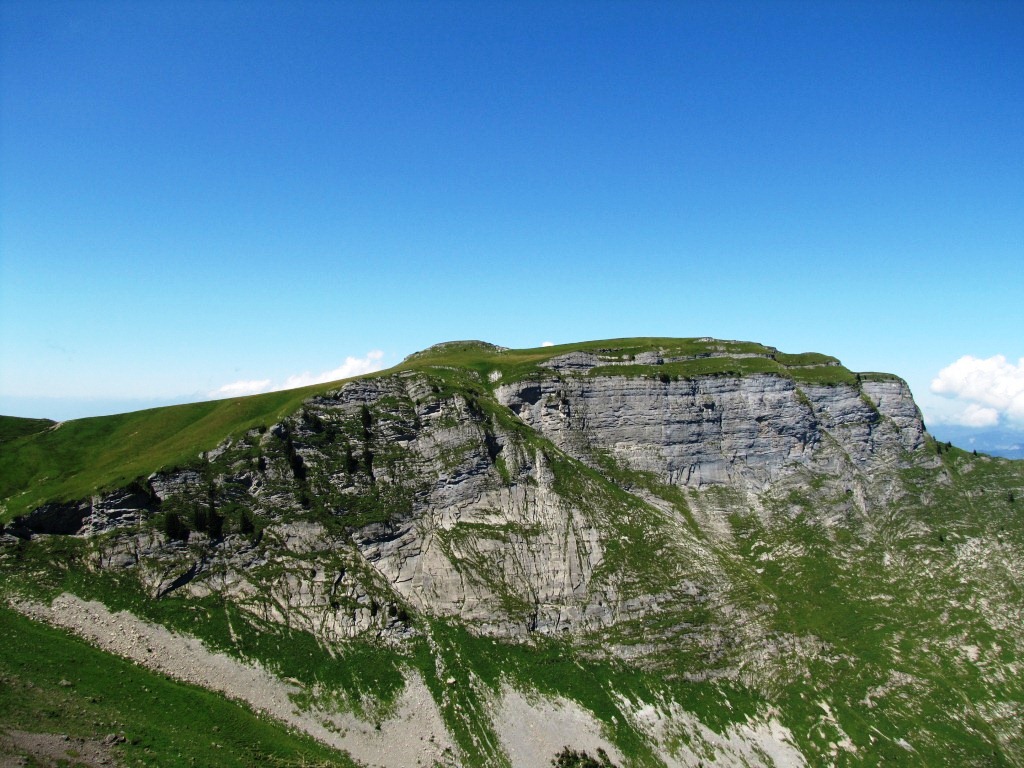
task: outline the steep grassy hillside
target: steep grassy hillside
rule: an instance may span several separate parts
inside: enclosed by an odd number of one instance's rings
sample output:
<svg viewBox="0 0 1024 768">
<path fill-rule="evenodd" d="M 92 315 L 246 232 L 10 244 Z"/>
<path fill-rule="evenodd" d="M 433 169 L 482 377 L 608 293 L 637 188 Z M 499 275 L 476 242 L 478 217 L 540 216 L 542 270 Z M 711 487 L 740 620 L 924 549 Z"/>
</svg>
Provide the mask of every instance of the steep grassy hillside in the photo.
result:
<svg viewBox="0 0 1024 768">
<path fill-rule="evenodd" d="M 55 422 L 45 419 L 36 419 L 0 416 L 0 444 L 7 443 L 15 439 L 38 433 L 52 426 Z"/>
<path fill-rule="evenodd" d="M 258 425 L 269 425 L 295 411 L 305 399 L 331 385 L 319 386 L 233 399 L 157 408 L 117 415 L 87 418 L 57 423 L 39 420 L 5 418 L 1 423 L 3 449 L 0 455 L 0 502 L 6 509 L 4 520 L 30 510 L 47 501 L 81 498 L 96 492 L 118 487 L 155 471 L 194 460 L 199 453 L 212 449 L 229 437 Z"/>
<path fill-rule="evenodd" d="M 204 766 L 244 767 L 260 764 L 271 766 L 311 765 L 354 766 L 349 759 L 309 738 L 292 733 L 271 720 L 209 692 L 171 680 L 96 649 L 77 638 L 28 619 L 0 605 L 0 641 L 4 650 L 0 657 L 0 732 L 13 729 L 28 733 L 59 733 L 74 739 L 107 740 L 111 757 L 125 765 Z M 61 757 L 64 765 L 76 765 L 75 743 L 69 740 Z M 33 759 L 32 750 L 7 747 L 6 756 Z M 0 746 L 0 760 L 6 751 Z"/>
</svg>

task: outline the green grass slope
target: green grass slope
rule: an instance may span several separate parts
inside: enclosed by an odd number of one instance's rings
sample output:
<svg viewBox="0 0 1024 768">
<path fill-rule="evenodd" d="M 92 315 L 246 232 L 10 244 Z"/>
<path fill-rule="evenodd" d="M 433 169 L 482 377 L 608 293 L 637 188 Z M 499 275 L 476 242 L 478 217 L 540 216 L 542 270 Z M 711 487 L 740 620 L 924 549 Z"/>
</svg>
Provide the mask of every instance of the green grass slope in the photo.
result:
<svg viewBox="0 0 1024 768">
<path fill-rule="evenodd" d="M 38 433 L 52 426 L 56 422 L 46 419 L 36 419 L 5 416 L 0 416 L 0 446 L 18 438 Z"/>
<path fill-rule="evenodd" d="M 0 503 L 6 507 L 0 521 L 24 513 L 48 501 L 61 501 L 82 498 L 100 490 L 120 487 L 160 469 L 189 462 L 202 452 L 213 448 L 227 438 L 259 425 L 269 425 L 295 411 L 303 401 L 332 385 L 317 386 L 247 397 L 158 408 L 116 415 L 73 420 L 57 424 L 44 422 L 42 430 L 4 420 L 0 426 L 12 438 L 4 442 L 0 458 Z"/>
</svg>

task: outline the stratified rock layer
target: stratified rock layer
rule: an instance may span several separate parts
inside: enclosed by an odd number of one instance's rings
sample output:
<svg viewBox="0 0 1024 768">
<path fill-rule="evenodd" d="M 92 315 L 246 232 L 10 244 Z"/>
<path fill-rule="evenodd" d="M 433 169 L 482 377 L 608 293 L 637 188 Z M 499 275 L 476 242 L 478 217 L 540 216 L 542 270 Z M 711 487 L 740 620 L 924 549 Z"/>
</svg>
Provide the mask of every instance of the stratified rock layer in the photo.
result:
<svg viewBox="0 0 1024 768">
<path fill-rule="evenodd" d="M 924 444 L 924 425 L 907 386 L 900 380 L 864 381 L 859 388 L 845 385 L 799 385 L 791 379 L 772 375 L 753 375 L 740 378 L 710 376 L 678 381 L 614 376 L 543 379 L 498 387 L 496 397 L 517 416 L 567 452 L 586 462 L 595 451 L 604 451 L 633 469 L 654 473 L 665 483 L 690 487 L 725 484 L 761 489 L 794 469 L 822 463 L 826 436 L 850 456 L 856 469 L 867 470 L 874 464 L 893 462 Z"/>
</svg>

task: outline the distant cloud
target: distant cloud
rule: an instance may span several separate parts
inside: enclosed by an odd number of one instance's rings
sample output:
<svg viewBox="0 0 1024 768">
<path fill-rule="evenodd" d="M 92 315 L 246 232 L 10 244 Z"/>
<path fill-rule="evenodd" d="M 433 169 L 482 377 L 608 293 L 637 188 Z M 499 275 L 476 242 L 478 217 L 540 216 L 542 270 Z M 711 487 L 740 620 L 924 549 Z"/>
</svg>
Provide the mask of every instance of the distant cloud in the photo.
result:
<svg viewBox="0 0 1024 768">
<path fill-rule="evenodd" d="M 549 347 L 554 346 L 554 343 L 550 341 L 545 341 L 540 345 L 543 347 Z"/>
<path fill-rule="evenodd" d="M 997 426 L 999 422 L 999 412 L 993 408 L 972 403 L 967 405 L 959 415 L 958 421 L 962 426 L 976 427 L 980 428 Z"/>
<path fill-rule="evenodd" d="M 343 363 L 336 368 L 316 374 L 305 372 L 287 377 L 282 385 L 273 386 L 271 379 L 253 380 L 242 380 L 227 384 L 207 394 L 212 398 L 233 397 L 256 394 L 269 391 L 278 391 L 291 389 L 348 378 L 380 370 L 383 368 L 383 352 L 379 350 L 372 350 L 363 358 L 347 356 Z"/>
<path fill-rule="evenodd" d="M 1008 362 L 1003 354 L 983 359 L 967 355 L 941 370 L 930 386 L 932 392 L 952 399 L 962 406 L 961 410 L 946 415 L 942 420 L 952 423 L 975 427 L 990 427 L 998 425 L 1001 419 L 1024 423 L 1024 357 L 1015 364 Z"/>
<path fill-rule="evenodd" d="M 375 349 L 362 358 L 348 356 L 342 364 L 337 368 L 314 375 L 307 372 L 297 375 L 289 376 L 283 385 L 275 388 L 275 391 L 290 389 L 348 378 L 380 370 L 383 366 L 382 362 L 383 352 Z"/>
<path fill-rule="evenodd" d="M 241 380 L 224 385 L 217 389 L 209 393 L 209 397 L 214 398 L 235 397 L 260 393 L 269 390 L 271 383 L 270 379 L 262 380 Z"/>
</svg>

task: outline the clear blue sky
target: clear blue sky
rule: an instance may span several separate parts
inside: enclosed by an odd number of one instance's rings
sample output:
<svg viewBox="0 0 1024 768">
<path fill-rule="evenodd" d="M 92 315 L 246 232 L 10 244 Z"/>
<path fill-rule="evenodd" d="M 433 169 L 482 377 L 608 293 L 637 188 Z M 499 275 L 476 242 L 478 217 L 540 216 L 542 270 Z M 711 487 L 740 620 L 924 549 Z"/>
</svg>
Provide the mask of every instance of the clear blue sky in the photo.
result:
<svg viewBox="0 0 1024 768">
<path fill-rule="evenodd" d="M 478 338 L 513 347 L 630 335 L 719 336 L 834 354 L 855 370 L 888 370 L 907 377 L 929 416 L 931 379 L 960 357 L 1005 355 L 1012 384 L 1024 340 L 1024 2 L 547 2 L 539 3 L 67 2 L 3 0 L 0 15 L 0 413 L 66 418 L 198 398 L 235 381 L 263 381 L 277 387 L 290 376 L 327 371 L 379 349 L 381 365 L 444 339 Z"/>
</svg>

